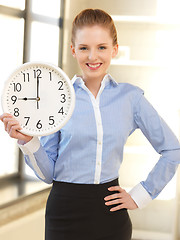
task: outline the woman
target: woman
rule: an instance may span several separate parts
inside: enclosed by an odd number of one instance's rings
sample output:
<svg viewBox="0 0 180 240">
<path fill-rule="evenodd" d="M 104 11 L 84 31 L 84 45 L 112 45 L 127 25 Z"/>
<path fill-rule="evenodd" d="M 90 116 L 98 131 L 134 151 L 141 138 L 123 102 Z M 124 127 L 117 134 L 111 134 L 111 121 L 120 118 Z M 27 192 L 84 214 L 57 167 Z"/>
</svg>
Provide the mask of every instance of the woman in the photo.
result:
<svg viewBox="0 0 180 240">
<path fill-rule="evenodd" d="M 179 142 L 166 124 L 143 95 L 143 91 L 137 87 L 126 83 L 117 83 L 107 72 L 111 60 L 118 52 L 117 34 L 112 18 L 104 11 L 97 9 L 86 9 L 77 15 L 73 22 L 71 51 L 73 56 L 77 61 L 82 71 L 82 76 L 75 76 L 72 80 L 76 95 L 76 104 L 74 112 L 68 123 L 59 131 L 49 136 L 42 137 L 40 142 L 38 138 L 24 135 L 17 131 L 21 128 L 15 118 L 5 112 L 0 118 L 4 122 L 5 128 L 11 137 L 16 138 L 25 156 L 26 163 L 32 168 L 37 176 L 47 183 L 53 183 L 52 189 L 47 202 L 46 211 L 46 240 L 127 240 L 131 239 L 132 227 L 127 211 L 146 206 L 149 202 L 157 196 L 174 175 L 180 160 L 180 147 Z M 122 162 L 123 148 L 129 135 L 134 132 L 139 127 L 155 149 L 161 156 L 158 162 L 145 181 L 141 182 L 128 193 L 118 185 L 119 169 Z"/>
</svg>

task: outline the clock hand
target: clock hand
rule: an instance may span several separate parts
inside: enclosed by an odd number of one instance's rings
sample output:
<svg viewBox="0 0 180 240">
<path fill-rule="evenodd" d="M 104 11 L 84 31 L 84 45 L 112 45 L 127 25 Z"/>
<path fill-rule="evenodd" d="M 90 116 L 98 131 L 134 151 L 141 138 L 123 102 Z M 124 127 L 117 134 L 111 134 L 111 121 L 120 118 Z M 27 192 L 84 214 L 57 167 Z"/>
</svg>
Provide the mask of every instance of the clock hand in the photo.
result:
<svg viewBox="0 0 180 240">
<path fill-rule="evenodd" d="M 39 99 L 38 101 L 37 102 L 37 109 L 39 109 L 39 100 L 40 100 L 39 96 L 39 77 L 37 75 L 37 99 Z"/>
<path fill-rule="evenodd" d="M 18 98 L 18 100 L 26 100 L 24 101 L 30 100 L 34 100 L 39 101 L 41 99 L 39 97 L 37 98 L 38 97 L 34 98 L 29 98 L 26 97 L 22 98 Z"/>
</svg>

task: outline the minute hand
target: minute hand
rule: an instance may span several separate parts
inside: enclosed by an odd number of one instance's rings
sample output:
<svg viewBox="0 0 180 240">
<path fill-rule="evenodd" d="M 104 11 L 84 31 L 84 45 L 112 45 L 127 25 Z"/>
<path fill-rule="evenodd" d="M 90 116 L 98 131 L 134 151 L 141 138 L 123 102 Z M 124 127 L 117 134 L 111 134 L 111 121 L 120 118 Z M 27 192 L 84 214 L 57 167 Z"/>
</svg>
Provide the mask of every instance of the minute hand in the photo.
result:
<svg viewBox="0 0 180 240">
<path fill-rule="evenodd" d="M 39 100 L 39 77 L 37 75 L 37 97 Z M 37 100 L 37 109 L 39 109 L 39 102 Z"/>
</svg>

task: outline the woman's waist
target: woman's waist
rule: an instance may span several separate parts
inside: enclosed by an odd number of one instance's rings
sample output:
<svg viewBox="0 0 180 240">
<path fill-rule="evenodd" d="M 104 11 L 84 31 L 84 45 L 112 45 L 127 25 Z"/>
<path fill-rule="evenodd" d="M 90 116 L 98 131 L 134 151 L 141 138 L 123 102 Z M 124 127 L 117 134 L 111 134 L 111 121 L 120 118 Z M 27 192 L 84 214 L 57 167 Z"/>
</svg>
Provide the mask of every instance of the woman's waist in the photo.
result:
<svg viewBox="0 0 180 240">
<path fill-rule="evenodd" d="M 113 193 L 108 190 L 109 187 L 119 185 L 118 178 L 114 179 L 114 180 L 103 183 L 98 184 L 80 183 L 76 183 L 60 181 L 53 181 L 52 193 L 53 191 L 54 193 L 54 194 L 62 196 L 76 197 L 85 198 L 101 198 Z"/>
</svg>

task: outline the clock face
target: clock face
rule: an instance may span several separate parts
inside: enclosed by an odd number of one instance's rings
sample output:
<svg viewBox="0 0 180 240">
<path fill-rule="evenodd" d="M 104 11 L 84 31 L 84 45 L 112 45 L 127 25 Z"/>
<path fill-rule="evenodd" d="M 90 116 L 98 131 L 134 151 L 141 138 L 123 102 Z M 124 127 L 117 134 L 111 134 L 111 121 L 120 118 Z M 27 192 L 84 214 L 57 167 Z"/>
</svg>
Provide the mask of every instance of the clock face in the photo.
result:
<svg viewBox="0 0 180 240">
<path fill-rule="evenodd" d="M 75 103 L 75 96 L 74 89 L 69 78 L 67 76 L 61 69 L 53 65 L 45 63 L 37 63 L 29 62 L 31 63 L 26 63 L 14 71 L 5 83 L 5 85 L 2 97 L 2 103 L 3 111 L 12 114 L 19 122 L 22 128 L 21 132 L 27 135 L 34 136 L 41 136 L 48 135 L 57 131 L 65 125 L 70 118 L 73 112 Z"/>
</svg>

